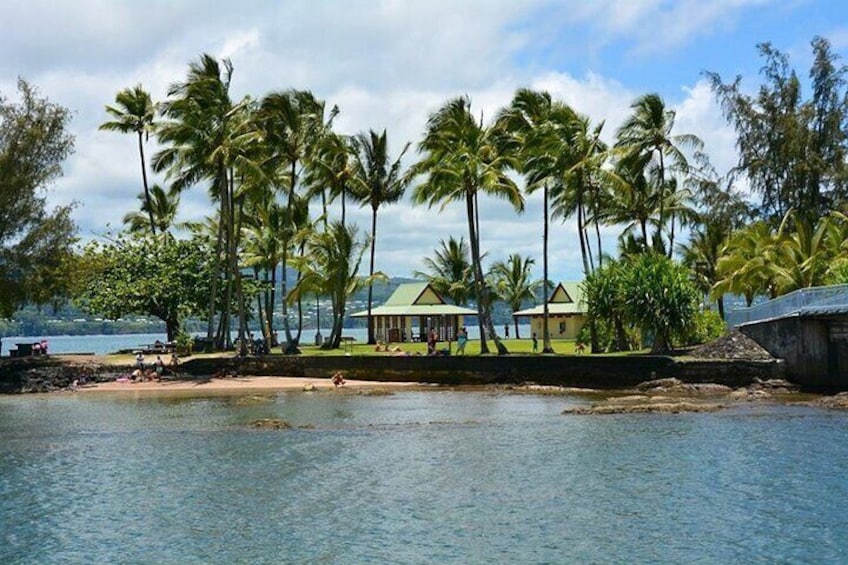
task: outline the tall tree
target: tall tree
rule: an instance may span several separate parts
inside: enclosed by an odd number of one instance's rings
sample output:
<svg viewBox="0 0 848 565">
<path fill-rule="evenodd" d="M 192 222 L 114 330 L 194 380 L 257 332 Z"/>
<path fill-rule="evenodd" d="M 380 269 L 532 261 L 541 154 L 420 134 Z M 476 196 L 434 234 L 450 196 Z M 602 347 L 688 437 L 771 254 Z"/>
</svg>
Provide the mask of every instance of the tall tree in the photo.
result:
<svg viewBox="0 0 848 565">
<path fill-rule="evenodd" d="M 473 268 L 471 264 L 469 248 L 463 237 L 458 240 L 451 236 L 448 241 L 441 240 L 439 249 L 434 250 L 434 257 L 425 257 L 423 261 L 426 271 L 416 271 L 415 276 L 427 280 L 440 295 L 448 297 L 456 305 L 465 305 L 473 294 L 474 283 Z"/>
<path fill-rule="evenodd" d="M 523 304 L 535 299 L 535 291 L 544 282 L 540 280 L 532 280 L 532 268 L 535 262 L 531 257 L 523 257 L 519 254 L 511 254 L 506 262 L 497 260 L 492 266 L 490 272 L 497 295 L 510 306 L 513 312 L 520 310 Z M 520 338 L 518 320 L 514 317 L 515 335 L 516 339 Z"/>
<path fill-rule="evenodd" d="M 747 178 L 752 190 L 761 197 L 761 215 L 776 226 L 792 207 L 796 207 L 810 223 L 848 201 L 848 129 L 845 125 L 848 120 L 848 85 L 846 81 L 846 70 L 826 39 L 817 37 L 812 40 L 813 63 L 809 73 L 813 98 L 804 100 L 801 78 L 790 68 L 788 56 L 768 43 L 759 44 L 757 48 L 764 62 L 761 72 L 764 82 L 753 96 L 743 92 L 741 76 L 726 84 L 717 73 L 707 73 L 727 120 L 736 128 L 739 159 L 736 171 Z"/>
<path fill-rule="evenodd" d="M 114 119 L 101 124 L 99 129 L 109 131 L 116 131 L 122 133 L 136 133 L 138 138 L 138 147 L 140 159 L 145 202 L 147 206 L 145 210 L 149 212 L 150 231 L 155 234 L 157 225 L 153 213 L 153 206 L 148 186 L 147 171 L 144 153 L 144 143 L 155 130 L 155 118 L 157 107 L 153 102 L 149 93 L 139 84 L 132 88 L 127 88 L 117 93 L 114 106 L 106 106 L 106 112 Z"/>
<path fill-rule="evenodd" d="M 357 142 L 356 166 L 352 184 L 352 194 L 364 205 L 369 205 L 372 211 L 371 224 L 369 277 L 373 277 L 375 270 L 375 261 L 377 214 L 381 205 L 395 203 L 401 198 L 412 180 L 410 176 L 401 174 L 401 160 L 411 144 L 406 143 L 395 160 L 390 161 L 386 129 L 380 135 L 371 129 L 368 134 L 361 133 L 356 136 Z M 373 284 L 369 284 L 368 295 L 368 344 L 376 343 L 373 320 L 371 314 L 373 299 Z"/>
<path fill-rule="evenodd" d="M 478 121 L 471 112 L 471 101 L 466 96 L 449 100 L 429 117 L 425 137 L 418 147 L 424 157 L 413 167 L 413 172 L 426 175 L 426 180 L 414 188 L 413 199 L 416 203 L 439 204 L 443 207 L 453 201 L 465 201 L 478 312 L 481 328 L 481 353 L 489 353 L 486 335 L 493 339 L 499 355 L 509 353 L 494 330 L 489 307 L 489 291 L 482 270 L 479 228 L 479 193 L 506 200 L 518 211 L 523 211 L 524 199 L 519 188 L 509 175 L 509 171 L 520 169 L 513 147 L 504 149 L 504 141 L 497 130 Z"/>
<path fill-rule="evenodd" d="M 9 101 L 0 95 L 0 318 L 10 317 L 20 306 L 28 302 L 46 304 L 66 294 L 65 287 L 68 279 L 61 270 L 64 259 L 71 255 L 76 229 L 70 217 L 71 206 L 63 206 L 48 212 L 44 192 L 54 180 L 62 174 L 61 164 L 73 151 L 74 137 L 66 130 L 71 116 L 68 109 L 40 96 L 36 88 L 20 78 L 17 85 L 19 101 Z"/>
<path fill-rule="evenodd" d="M 173 191 L 167 191 L 158 184 L 154 184 L 151 188 L 149 201 L 143 192 L 136 197 L 140 200 L 140 210 L 129 212 L 123 217 L 123 222 L 131 232 L 150 232 L 149 216 L 153 216 L 154 225 L 161 235 L 168 233 L 172 227 L 181 228 L 192 227 L 189 222 L 175 223 L 180 201 L 180 193 Z"/>
<path fill-rule="evenodd" d="M 690 134 L 673 134 L 676 112 L 667 108 L 663 100 L 658 94 L 650 93 L 637 99 L 631 106 L 632 113 L 617 132 L 616 148 L 632 164 L 643 162 L 651 173 L 657 190 L 658 211 L 656 240 L 661 241 L 662 232 L 666 227 L 666 194 L 670 187 L 668 171 L 674 169 L 684 173 L 688 172 L 688 163 L 683 149 L 699 150 L 702 146 L 702 142 L 697 136 Z M 672 251 L 672 245 L 668 245 L 669 257 Z"/>
<path fill-rule="evenodd" d="M 338 108 L 333 106 L 325 122 L 325 103 L 314 96 L 310 91 L 288 90 L 273 92 L 264 97 L 261 103 L 261 123 L 270 152 L 270 165 L 281 173 L 273 177 L 279 182 L 278 188 L 286 193 L 286 217 L 290 222 L 294 217 L 295 198 L 300 188 L 303 168 L 314 153 L 328 126 L 338 112 Z M 281 290 L 283 297 L 283 322 L 287 346 L 291 351 L 296 345 L 296 339 L 292 333 L 288 315 L 288 282 L 287 267 L 291 251 L 288 245 L 284 245 L 282 251 L 282 271 Z"/>
<path fill-rule="evenodd" d="M 519 150 L 520 167 L 526 178 L 526 191 L 531 194 L 540 188 L 543 192 L 543 281 L 549 281 L 549 226 L 551 185 L 555 191 L 564 186 L 559 182 L 562 162 L 569 154 L 567 144 L 569 135 L 558 130 L 564 125 L 567 130 L 575 116 L 570 107 L 554 101 L 549 93 L 519 88 L 510 104 L 499 113 L 497 124 L 504 136 L 512 139 Z M 543 306 L 542 353 L 553 353 L 549 329 L 549 298 L 547 294 L 550 286 L 546 285 Z"/>
<path fill-rule="evenodd" d="M 190 64 L 186 79 L 171 86 L 168 93 L 169 99 L 162 104 L 163 116 L 168 119 L 157 128 L 158 137 L 164 148 L 154 156 L 153 165 L 156 171 L 167 171 L 168 178 L 173 180 L 172 189 L 179 192 L 202 181 L 209 181 L 210 196 L 219 203 L 218 234 L 215 247 L 213 272 L 223 274 L 224 298 L 219 301 L 218 275 L 213 277 L 210 292 L 207 338 L 219 347 L 230 345 L 230 307 L 234 293 L 241 304 L 241 277 L 239 273 L 237 253 L 240 231 L 238 227 L 240 209 L 243 203 L 241 184 L 245 178 L 258 177 L 262 174 L 257 164 L 259 134 L 252 118 L 253 103 L 248 97 L 235 104 L 230 95 L 233 67 L 228 59 L 220 63 L 210 55 L 206 54 Z M 216 307 L 222 305 L 217 332 L 215 328 Z M 244 317 L 240 311 L 239 334 L 245 333 Z"/>
<path fill-rule="evenodd" d="M 347 301 L 354 293 L 369 283 L 368 278 L 359 276 L 358 271 L 368 242 L 358 239 L 356 226 L 342 226 L 340 222 L 333 221 L 326 231 L 312 231 L 307 244 L 307 252 L 304 256 L 293 259 L 292 263 L 302 274 L 289 299 L 296 300 L 304 293 L 318 293 L 331 298 L 333 319 L 330 335 L 324 345 L 325 348 L 336 348 L 340 346 Z"/>
</svg>

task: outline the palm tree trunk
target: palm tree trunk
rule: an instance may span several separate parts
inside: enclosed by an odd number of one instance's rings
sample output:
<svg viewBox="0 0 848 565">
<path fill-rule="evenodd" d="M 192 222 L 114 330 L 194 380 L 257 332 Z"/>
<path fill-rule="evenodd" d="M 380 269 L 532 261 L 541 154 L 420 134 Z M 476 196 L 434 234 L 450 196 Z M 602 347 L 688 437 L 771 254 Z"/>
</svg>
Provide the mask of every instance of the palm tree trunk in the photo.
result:
<svg viewBox="0 0 848 565">
<path fill-rule="evenodd" d="M 300 340 L 302 336 L 303 324 L 303 305 L 302 294 L 299 294 L 297 302 L 298 318 L 298 327 L 297 332 L 294 339 L 294 343 L 299 346 Z M 305 241 L 300 246 L 300 258 L 302 259 L 305 254 Z M 298 283 L 300 280 L 302 275 L 298 272 Z"/>
<path fill-rule="evenodd" d="M 478 318 L 478 324 L 480 332 L 481 348 L 481 354 L 488 354 L 489 352 L 486 336 L 486 329 L 484 321 L 484 315 L 483 298 L 481 290 L 482 285 L 479 274 L 482 270 L 478 269 L 480 259 L 475 222 L 475 209 L 473 195 L 468 189 L 466 192 L 466 201 L 467 217 L 469 228 L 469 235 L 471 250 L 472 267 L 474 272 Z"/>
<path fill-rule="evenodd" d="M 495 345 L 498 355 L 505 355 L 509 353 L 508 350 L 495 331 L 491 314 L 491 299 L 489 289 L 486 283 L 482 268 L 482 258 L 480 242 L 480 230 L 479 211 L 478 194 L 476 190 L 474 193 L 474 207 L 478 257 L 477 266 L 479 270 L 479 279 L 481 282 L 481 295 L 483 304 L 484 324 L 491 338 Z"/>
<path fill-rule="evenodd" d="M 287 261 L 289 246 L 287 240 L 283 246 L 282 267 L 281 290 L 283 321 L 283 325 L 287 344 L 290 348 L 293 342 L 291 327 L 288 317 L 288 299 L 287 276 Z M 288 230 L 294 231 L 294 227 L 292 219 L 292 213 L 296 179 L 296 161 L 292 159 L 290 170 L 290 183 L 286 211 L 286 216 L 285 221 L 289 223 Z"/>
<path fill-rule="evenodd" d="M 151 228 L 152 235 L 156 235 L 155 223 L 152 204 L 148 184 L 143 146 L 142 132 L 138 131 L 138 138 L 141 167 L 145 197 Z"/>
<path fill-rule="evenodd" d="M 245 303 L 243 291 L 242 278 L 239 262 L 238 251 L 240 244 L 241 225 L 243 214 L 243 198 L 239 196 L 238 212 L 234 231 L 233 254 L 232 258 L 233 262 L 232 268 L 234 273 L 236 292 L 239 313 L 239 330 L 238 337 L 240 345 L 240 351 L 243 355 L 247 353 L 247 323 Z"/>
<path fill-rule="evenodd" d="M 542 353 L 554 353 L 551 342 L 549 328 L 549 298 L 548 293 L 549 285 L 548 262 L 549 221 L 548 217 L 549 203 L 549 190 L 546 182 L 543 188 L 543 213 L 544 217 L 543 226 L 543 285 L 544 291 L 543 296 L 544 300 L 543 309 L 543 326 L 542 330 L 543 336 L 543 344 Z"/>
<path fill-rule="evenodd" d="M 224 210 L 225 204 L 222 198 L 219 213 L 218 231 L 214 255 L 213 275 L 210 286 L 210 294 L 209 313 L 207 331 L 207 340 L 210 347 L 214 347 L 215 328 L 214 324 L 218 291 L 218 281 L 220 273 L 221 255 L 224 234 L 223 233 L 224 226 L 223 225 Z"/>
<path fill-rule="evenodd" d="M 370 263 L 369 276 L 373 277 L 375 265 L 375 255 L 377 216 L 377 207 L 372 206 L 371 244 L 370 247 Z M 374 333 L 372 313 L 373 287 L 373 281 L 369 281 L 368 292 L 368 314 L 367 318 L 368 330 L 368 344 L 372 345 L 376 343 Z"/>
</svg>

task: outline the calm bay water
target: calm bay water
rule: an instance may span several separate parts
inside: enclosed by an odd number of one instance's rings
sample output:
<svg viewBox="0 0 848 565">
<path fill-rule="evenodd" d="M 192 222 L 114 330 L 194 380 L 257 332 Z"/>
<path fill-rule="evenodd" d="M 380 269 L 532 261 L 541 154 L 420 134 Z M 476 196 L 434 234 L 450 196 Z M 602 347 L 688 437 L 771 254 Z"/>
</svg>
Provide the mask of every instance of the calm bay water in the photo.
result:
<svg viewBox="0 0 848 565">
<path fill-rule="evenodd" d="M 245 404 L 235 396 L 200 398 L 147 398 L 62 394 L 0 398 L 0 563 L 571 563 L 835 563 L 848 561 L 848 524 L 844 519 L 848 495 L 848 414 L 798 407 L 748 406 L 712 414 L 587 417 L 560 415 L 563 408 L 583 401 L 575 398 L 436 391 L 399 393 L 387 397 L 291 393 L 271 395 L 266 403 Z M 305 429 L 278 431 L 250 429 L 250 420 L 279 417 Z"/>
<path fill-rule="evenodd" d="M 8 355 L 10 348 L 19 343 L 33 343 L 47 338 L 50 352 L 55 354 L 68 353 L 93 353 L 98 355 L 112 353 L 125 349 L 136 349 L 148 344 L 154 343 L 158 340 L 166 342 L 166 335 L 162 333 L 147 333 L 143 334 L 94 335 L 80 336 L 26 336 L 6 337 L 2 338 L 2 355 Z M 358 342 L 367 342 L 367 330 L 363 328 L 344 329 L 343 335 L 355 337 Z M 315 329 L 304 330 L 302 337 L 303 343 L 314 343 Z M 479 328 L 468 326 L 469 339 L 479 339 Z M 519 329 L 521 337 L 526 338 L 531 334 L 529 325 L 520 325 Z M 322 330 L 323 337 L 329 336 L 330 329 Z M 510 334 L 514 336 L 514 326 L 510 325 Z M 504 329 L 499 327 L 498 332 Z"/>
</svg>

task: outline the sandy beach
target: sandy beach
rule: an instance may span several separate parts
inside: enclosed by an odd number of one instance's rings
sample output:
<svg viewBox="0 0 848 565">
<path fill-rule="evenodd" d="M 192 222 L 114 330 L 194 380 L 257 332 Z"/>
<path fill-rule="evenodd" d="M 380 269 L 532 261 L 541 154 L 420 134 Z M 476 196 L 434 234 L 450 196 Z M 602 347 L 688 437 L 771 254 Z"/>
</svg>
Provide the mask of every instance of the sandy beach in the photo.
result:
<svg viewBox="0 0 848 565">
<path fill-rule="evenodd" d="M 132 382 L 115 381 L 85 385 L 77 388 L 77 392 L 87 394 L 109 392 L 148 392 L 152 393 L 167 392 L 233 392 L 261 390 L 268 391 L 333 390 L 335 387 L 330 379 L 319 379 L 288 377 L 249 376 L 191 380 Z M 406 388 L 420 386 L 419 383 L 346 380 L 344 385 L 338 388 L 342 390 L 376 388 L 387 389 Z"/>
</svg>

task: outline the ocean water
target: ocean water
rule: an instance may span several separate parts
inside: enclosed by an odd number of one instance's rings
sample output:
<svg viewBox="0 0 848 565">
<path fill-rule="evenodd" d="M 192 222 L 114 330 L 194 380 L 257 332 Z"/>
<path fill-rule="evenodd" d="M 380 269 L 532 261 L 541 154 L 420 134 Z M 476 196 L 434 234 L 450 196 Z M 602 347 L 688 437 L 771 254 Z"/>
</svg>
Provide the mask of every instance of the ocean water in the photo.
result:
<svg viewBox="0 0 848 565">
<path fill-rule="evenodd" d="M 166 333 L 146 333 L 138 334 L 72 336 L 26 336 L 6 337 L 2 338 L 0 355 L 8 356 L 10 348 L 14 347 L 18 343 L 33 343 L 47 338 L 49 351 L 54 354 L 69 353 L 91 353 L 99 355 L 111 353 L 126 349 L 137 349 L 157 341 L 166 341 Z M 367 330 L 363 328 L 352 328 L 343 330 L 343 335 L 355 337 L 359 343 L 367 341 Z M 303 332 L 302 337 L 303 343 L 314 343 L 315 329 L 310 329 Z M 479 339 L 479 329 L 475 327 L 468 327 L 469 339 Z M 519 325 L 521 337 L 527 338 L 530 334 L 530 325 Z M 330 329 L 320 331 L 324 337 L 329 335 Z M 510 325 L 510 335 L 514 335 L 514 326 Z M 503 327 L 497 330 L 502 331 Z"/>
<path fill-rule="evenodd" d="M 803 407 L 751 405 L 711 414 L 586 416 L 560 415 L 563 409 L 584 401 L 577 398 L 448 391 L 402 392 L 380 398 L 327 392 L 270 394 L 264 402 L 245 402 L 237 396 L 174 398 L 64 394 L 0 397 L 0 563 L 787 563 L 848 563 L 848 476 L 848 414 Z M 258 418 L 282 418 L 301 428 L 283 431 L 252 429 L 248 423 Z"/>
</svg>

